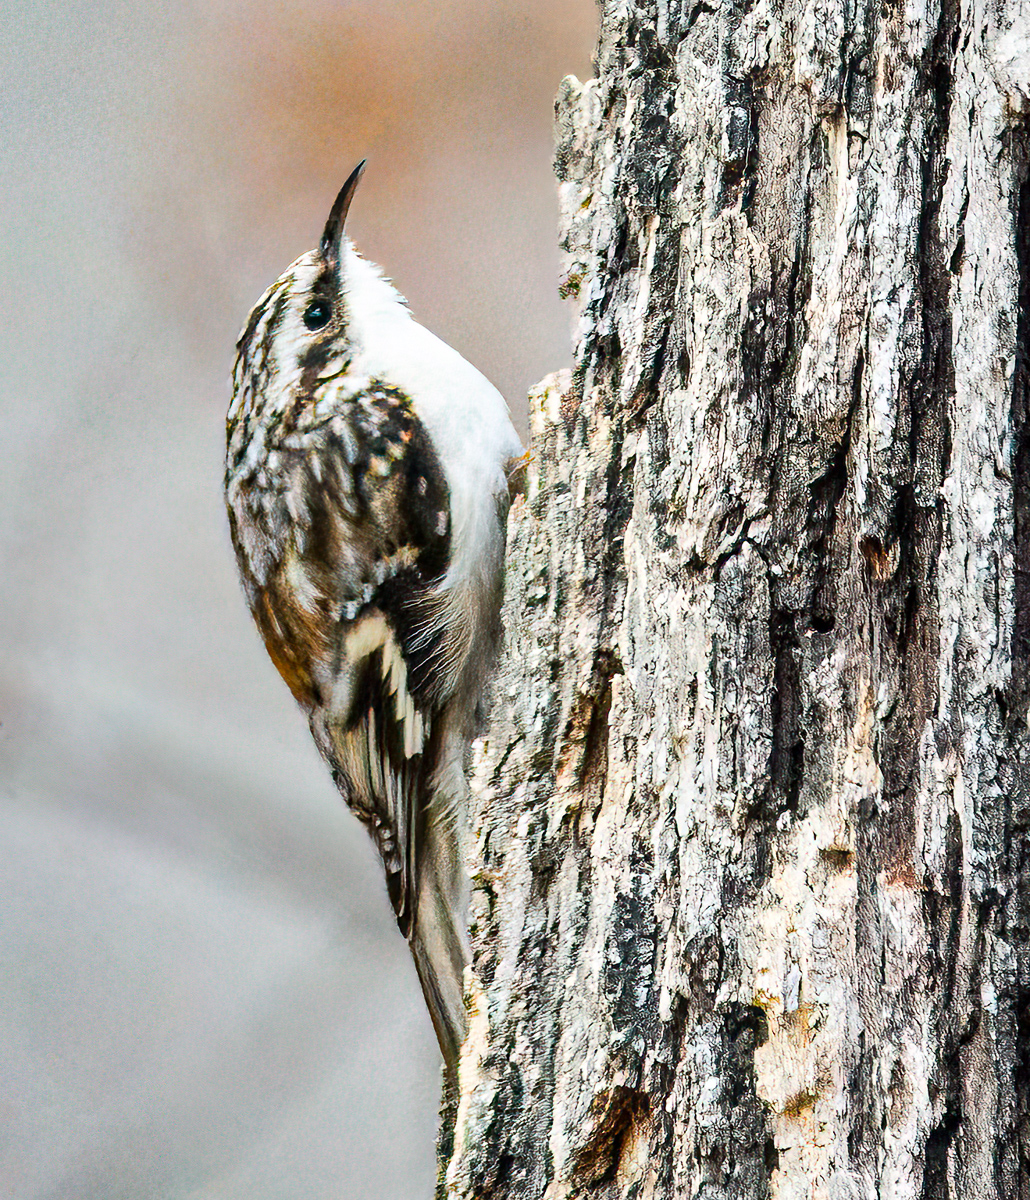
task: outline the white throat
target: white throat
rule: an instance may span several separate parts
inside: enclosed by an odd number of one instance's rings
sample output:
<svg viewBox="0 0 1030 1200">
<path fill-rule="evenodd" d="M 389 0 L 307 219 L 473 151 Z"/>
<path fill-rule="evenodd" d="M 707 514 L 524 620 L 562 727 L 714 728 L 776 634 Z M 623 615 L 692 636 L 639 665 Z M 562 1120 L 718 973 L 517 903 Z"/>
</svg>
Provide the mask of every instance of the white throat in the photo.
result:
<svg viewBox="0 0 1030 1200">
<path fill-rule="evenodd" d="M 506 463 L 523 453 L 503 398 L 488 380 L 464 358 L 413 319 L 403 298 L 374 265 L 361 257 L 347 240 L 342 272 L 346 297 L 349 341 L 355 353 L 351 369 L 358 375 L 381 380 L 405 392 L 434 445 L 450 489 L 452 524 L 451 564 L 446 584 L 479 583 L 477 576 L 497 570 L 502 551 L 495 499 L 507 491 Z"/>
</svg>

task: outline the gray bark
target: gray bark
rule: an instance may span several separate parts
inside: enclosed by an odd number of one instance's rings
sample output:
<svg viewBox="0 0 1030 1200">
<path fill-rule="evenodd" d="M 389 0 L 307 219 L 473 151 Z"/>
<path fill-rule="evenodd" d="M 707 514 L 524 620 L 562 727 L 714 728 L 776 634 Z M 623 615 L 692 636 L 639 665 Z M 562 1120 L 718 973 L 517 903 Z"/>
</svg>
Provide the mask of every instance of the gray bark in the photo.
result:
<svg viewBox="0 0 1030 1200">
<path fill-rule="evenodd" d="M 957 1198 L 1030 1197 L 1030 182 L 1030 8 L 1017 0 L 698 0 L 692 6 L 605 0 L 594 82 L 565 81 L 557 105 L 566 291 L 581 301 L 573 374 L 544 381 L 532 399 L 531 492 L 511 516 L 505 665 L 475 777 L 474 964 L 459 1106 L 443 1168 L 448 1197 Z"/>
</svg>

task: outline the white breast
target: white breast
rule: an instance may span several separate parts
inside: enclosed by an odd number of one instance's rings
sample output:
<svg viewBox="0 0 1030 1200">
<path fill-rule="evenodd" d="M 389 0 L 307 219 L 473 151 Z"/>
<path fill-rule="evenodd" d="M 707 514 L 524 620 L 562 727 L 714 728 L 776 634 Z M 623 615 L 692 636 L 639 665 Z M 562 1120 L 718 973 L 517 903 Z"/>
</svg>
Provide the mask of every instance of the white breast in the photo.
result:
<svg viewBox="0 0 1030 1200">
<path fill-rule="evenodd" d="M 343 271 L 348 305 L 348 337 L 357 352 L 351 372 L 383 380 L 407 394 L 434 444 L 450 489 L 452 526 L 451 563 L 445 586 L 479 585 L 483 571 L 492 573 L 500 567 L 502 529 L 499 524 L 496 498 L 507 491 L 505 464 L 523 453 L 503 397 L 486 378 L 449 346 L 413 320 L 402 299 L 374 265 L 364 260 L 349 242 Z"/>
</svg>

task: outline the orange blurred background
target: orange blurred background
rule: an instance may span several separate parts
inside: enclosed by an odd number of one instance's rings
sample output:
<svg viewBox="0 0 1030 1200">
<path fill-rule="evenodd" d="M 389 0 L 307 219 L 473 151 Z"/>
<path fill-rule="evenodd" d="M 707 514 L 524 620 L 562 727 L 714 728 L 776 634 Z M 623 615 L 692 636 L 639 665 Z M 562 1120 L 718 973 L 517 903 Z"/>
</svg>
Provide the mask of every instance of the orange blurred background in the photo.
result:
<svg viewBox="0 0 1030 1200">
<path fill-rule="evenodd" d="M 556 295 L 556 200 L 550 164 L 552 99 L 563 74 L 589 75 L 595 16 L 590 0 L 530 0 L 517 4 L 214 0 L 176 3 L 69 0 L 5 5 L 2 230 L 0 612 L 0 1197 L 64 1200 L 301 1200 L 431 1195 L 438 1059 L 431 1028 L 369 844 L 336 795 L 287 692 L 266 660 L 236 583 L 220 497 L 227 378 L 235 335 L 262 289 L 317 238 L 337 189 L 358 158 L 370 161 L 348 225 L 359 246 L 393 278 L 419 317 L 495 380 L 523 422 L 525 388 L 569 360 L 568 319 Z"/>
</svg>

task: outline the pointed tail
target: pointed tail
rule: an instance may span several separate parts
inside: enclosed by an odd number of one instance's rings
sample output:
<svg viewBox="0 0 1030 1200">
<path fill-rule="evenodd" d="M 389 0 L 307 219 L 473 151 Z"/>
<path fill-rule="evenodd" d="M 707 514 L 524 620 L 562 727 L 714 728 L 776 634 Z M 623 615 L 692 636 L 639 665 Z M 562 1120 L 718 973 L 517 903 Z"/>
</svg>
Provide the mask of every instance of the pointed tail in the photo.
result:
<svg viewBox="0 0 1030 1200">
<path fill-rule="evenodd" d="M 458 1060 L 467 1025 L 463 996 L 464 989 L 463 972 L 471 957 L 467 929 L 468 887 L 460 857 L 457 832 L 450 820 L 428 821 L 420 856 L 417 904 L 409 941 L 422 988 L 449 1075 L 456 1082 Z"/>
</svg>

